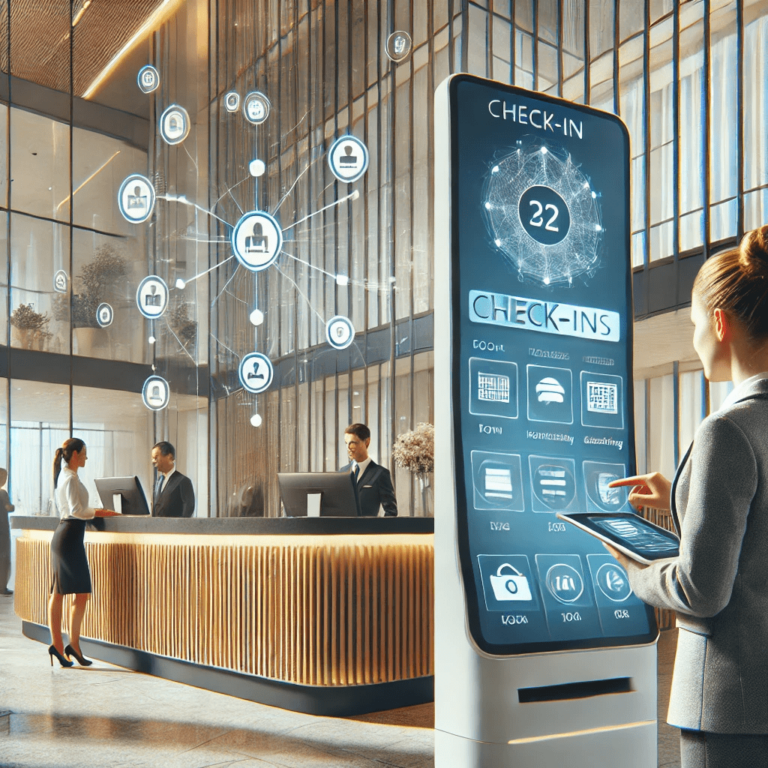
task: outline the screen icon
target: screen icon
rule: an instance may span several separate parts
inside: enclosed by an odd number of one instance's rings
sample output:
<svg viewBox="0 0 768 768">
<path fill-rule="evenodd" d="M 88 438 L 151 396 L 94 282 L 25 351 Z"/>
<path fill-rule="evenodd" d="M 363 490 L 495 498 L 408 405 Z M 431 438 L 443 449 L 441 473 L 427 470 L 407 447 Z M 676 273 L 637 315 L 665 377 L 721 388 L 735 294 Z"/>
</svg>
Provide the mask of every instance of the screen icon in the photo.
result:
<svg viewBox="0 0 768 768">
<path fill-rule="evenodd" d="M 276 260 L 282 249 L 283 239 L 282 230 L 276 220 L 268 213 L 261 211 L 253 211 L 245 214 L 239 221 L 233 230 L 231 238 L 232 247 L 237 260 L 245 267 L 253 272 L 260 271 L 267 268 Z"/>
<path fill-rule="evenodd" d="M 99 326 L 103 328 L 107 327 L 112 324 L 114 317 L 114 312 L 112 307 L 107 303 L 102 303 L 97 307 L 96 314 L 96 319 Z"/>
<path fill-rule="evenodd" d="M 347 183 L 354 182 L 363 176 L 367 169 L 369 160 L 369 155 L 366 145 L 359 139 L 352 135 L 346 135 L 337 139 L 331 146 L 328 152 L 328 161 L 331 172 L 340 181 Z"/>
<path fill-rule="evenodd" d="M 143 385 L 142 396 L 143 401 L 146 407 L 153 411 L 159 411 L 163 409 L 168 405 L 170 398 L 170 390 L 168 382 L 163 378 L 154 374 L 148 378 Z"/>
<path fill-rule="evenodd" d="M 243 104 L 244 117 L 251 123 L 258 126 L 267 120 L 272 105 L 266 95 L 257 91 L 248 94 L 245 98 Z"/>
<path fill-rule="evenodd" d="M 65 270 L 60 270 L 55 273 L 53 283 L 54 291 L 58 293 L 66 293 L 68 289 L 68 276 Z"/>
<path fill-rule="evenodd" d="M 546 587 L 555 599 L 564 604 L 576 602 L 584 591 L 584 584 L 582 576 L 574 567 L 565 563 L 557 563 L 548 569 L 545 581 Z"/>
<path fill-rule="evenodd" d="M 549 367 L 534 365 L 527 365 L 528 391 L 528 419 L 533 421 L 568 424 L 573 424 L 572 393 L 572 373 L 569 369 Z"/>
<path fill-rule="evenodd" d="M 615 429 L 624 429 L 624 419 L 623 380 L 620 376 L 582 371 L 580 375 L 581 382 L 582 422 L 583 426 L 588 426 Z"/>
<path fill-rule="evenodd" d="M 326 339 L 330 345 L 339 350 L 344 349 L 351 345 L 354 339 L 355 330 L 350 319 L 343 316 L 335 316 L 329 320 L 326 326 Z"/>
<path fill-rule="evenodd" d="M 273 367 L 271 362 L 268 357 L 260 353 L 250 353 L 242 358 L 239 368 L 239 378 L 242 385 L 247 391 L 256 394 L 260 393 L 268 389 L 271 384 L 273 376 Z"/>
<path fill-rule="evenodd" d="M 395 31 L 388 37 L 385 47 L 385 52 L 389 59 L 397 63 L 405 60 L 411 52 L 412 48 L 412 38 L 406 31 Z"/>
<path fill-rule="evenodd" d="M 137 290 L 136 299 L 139 310 L 143 315 L 149 319 L 160 318 L 167 308 L 169 293 L 167 285 L 162 278 L 155 276 L 148 276 L 142 280 Z"/>
<path fill-rule="evenodd" d="M 139 174 L 132 174 L 123 181 L 118 193 L 118 203 L 120 211 L 124 218 L 131 223 L 141 223 L 145 221 L 151 216 L 155 202 L 155 192 L 154 187 L 147 177 Z"/>
<path fill-rule="evenodd" d="M 486 606 L 489 611 L 499 611 L 522 610 L 529 611 L 538 610 L 538 599 L 527 555 L 489 555 L 481 554 L 477 556 L 484 593 Z M 512 603 L 520 604 L 514 607 Z"/>
<path fill-rule="evenodd" d="M 469 363 L 470 387 L 470 395 L 469 412 L 474 415 L 486 415 L 514 419 L 518 418 L 518 369 L 516 363 L 478 358 L 470 358 Z"/>
<path fill-rule="evenodd" d="M 225 107 L 228 112 L 232 113 L 236 112 L 239 108 L 240 102 L 240 95 L 235 91 L 230 91 L 225 95 L 224 100 Z"/>
<path fill-rule="evenodd" d="M 170 145 L 175 145 L 181 143 L 188 135 L 190 128 L 190 119 L 186 110 L 180 106 L 175 104 L 168 107 L 162 114 L 159 123 L 159 131 L 164 141 Z"/>
<path fill-rule="evenodd" d="M 577 495 L 575 476 L 575 463 L 573 459 L 557 457 L 528 456 L 533 494 L 533 512 L 547 512 L 573 509 L 576 503 Z"/>
<path fill-rule="evenodd" d="M 497 510 L 523 512 L 525 508 L 522 475 L 522 461 L 520 455 L 478 451 L 471 451 L 474 493 L 474 507 L 478 510 Z"/>
<path fill-rule="evenodd" d="M 582 466 L 587 497 L 587 511 L 613 512 L 629 510 L 627 499 L 628 493 L 625 487 L 610 488 L 609 484 L 626 476 L 626 469 L 624 464 L 618 464 L 589 461 L 584 461 Z"/>
<path fill-rule="evenodd" d="M 151 65 L 147 65 L 140 69 L 137 78 L 137 82 L 140 89 L 145 94 L 153 92 L 159 87 L 160 79 L 157 69 Z"/>
<path fill-rule="evenodd" d="M 601 593 L 610 600 L 614 602 L 622 602 L 628 599 L 632 595 L 632 590 L 626 573 L 622 567 L 616 563 L 606 563 L 599 567 L 595 575 L 595 582 Z"/>
</svg>

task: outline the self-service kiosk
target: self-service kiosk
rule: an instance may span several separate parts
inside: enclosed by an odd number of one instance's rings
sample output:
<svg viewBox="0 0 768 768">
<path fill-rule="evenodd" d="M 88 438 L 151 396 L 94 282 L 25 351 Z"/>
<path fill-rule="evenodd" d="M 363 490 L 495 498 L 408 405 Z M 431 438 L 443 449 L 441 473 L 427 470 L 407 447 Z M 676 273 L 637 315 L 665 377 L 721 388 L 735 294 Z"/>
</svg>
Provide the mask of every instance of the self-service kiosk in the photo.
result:
<svg viewBox="0 0 768 768">
<path fill-rule="evenodd" d="M 657 758 L 656 627 L 653 611 L 634 596 L 625 572 L 596 539 L 556 517 L 558 511 L 631 512 L 625 489 L 610 489 L 611 481 L 635 472 L 632 373 L 632 312 L 630 270 L 629 146 L 627 129 L 615 115 L 461 73 L 446 80 L 437 91 L 435 113 L 435 367 L 436 451 L 435 576 L 436 768 L 482 766 L 551 767 L 654 766 Z"/>
</svg>

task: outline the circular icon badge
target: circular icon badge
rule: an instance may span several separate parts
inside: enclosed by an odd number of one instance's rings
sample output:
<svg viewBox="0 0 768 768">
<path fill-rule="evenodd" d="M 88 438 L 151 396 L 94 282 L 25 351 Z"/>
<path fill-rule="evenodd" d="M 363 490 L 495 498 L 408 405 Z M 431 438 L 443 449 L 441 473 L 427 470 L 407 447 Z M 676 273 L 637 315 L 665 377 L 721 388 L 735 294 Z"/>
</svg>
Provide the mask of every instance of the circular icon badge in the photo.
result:
<svg viewBox="0 0 768 768">
<path fill-rule="evenodd" d="M 156 375 L 149 376 L 143 385 L 142 394 L 142 398 L 144 403 L 147 408 L 153 411 L 159 411 L 163 409 L 168 405 L 170 398 L 170 388 L 168 382 L 163 378 Z"/>
<path fill-rule="evenodd" d="M 346 183 L 352 183 L 364 175 L 368 167 L 369 157 L 366 145 L 353 135 L 345 135 L 336 140 L 329 149 L 328 160 L 330 169 L 337 179 Z"/>
<path fill-rule="evenodd" d="M 112 324 L 114 317 L 114 312 L 112 307 L 107 303 L 102 303 L 97 307 L 96 314 L 96 319 L 99 326 L 103 328 L 107 327 Z"/>
<path fill-rule="evenodd" d="M 270 266 L 276 259 L 282 249 L 283 239 L 282 230 L 277 222 L 270 214 L 260 211 L 245 213 L 233 230 L 231 238 L 232 247 L 237 260 L 245 267 L 251 271 L 260 271 Z"/>
<path fill-rule="evenodd" d="M 142 92 L 146 94 L 155 91 L 159 86 L 160 78 L 157 69 L 151 65 L 146 65 L 139 71 L 137 79 L 138 85 Z"/>
<path fill-rule="evenodd" d="M 168 286 L 162 278 L 155 276 L 148 276 L 142 280 L 137 290 L 136 299 L 139 310 L 143 315 L 149 319 L 154 319 L 160 317 L 165 311 L 167 307 L 169 295 Z"/>
<path fill-rule="evenodd" d="M 580 597 L 583 592 L 584 586 L 581 575 L 575 568 L 566 564 L 560 563 L 552 566 L 547 573 L 546 580 L 547 587 L 554 598 L 563 603 L 573 603 Z"/>
<path fill-rule="evenodd" d="M 412 40 L 409 34 L 404 31 L 395 31 L 388 37 L 385 47 L 385 52 L 389 59 L 397 63 L 402 61 L 408 57 L 412 49 Z"/>
<path fill-rule="evenodd" d="M 326 337 L 329 344 L 335 348 L 341 350 L 347 348 L 351 344 L 354 339 L 355 331 L 352 323 L 349 318 L 342 316 L 335 316 L 330 319 L 326 325 Z"/>
<path fill-rule="evenodd" d="M 618 564 L 610 563 L 605 563 L 598 570 L 596 574 L 595 579 L 600 590 L 607 598 L 614 602 L 623 602 L 633 593 L 626 573 Z"/>
<path fill-rule="evenodd" d="M 239 94 L 235 91 L 230 91 L 225 95 L 224 100 L 225 107 L 228 112 L 232 113 L 236 112 L 239 108 L 240 102 L 240 98 Z"/>
<path fill-rule="evenodd" d="M 243 104 L 243 110 L 245 118 L 251 123 L 258 126 L 267 120 L 271 109 L 271 104 L 266 95 L 257 91 L 248 94 L 245 98 Z"/>
<path fill-rule="evenodd" d="M 521 224 L 530 237 L 543 245 L 554 245 L 562 241 L 567 235 L 570 229 L 571 222 L 569 209 L 563 198 L 554 190 L 547 186 L 535 185 L 528 188 L 521 196 L 518 206 L 518 214 Z"/>
<path fill-rule="evenodd" d="M 190 127 L 190 119 L 188 113 L 183 107 L 174 104 L 168 107 L 162 114 L 159 123 L 159 130 L 162 137 L 169 145 L 175 145 L 181 143 L 186 138 L 189 133 Z"/>
<path fill-rule="evenodd" d="M 68 276 L 67 272 L 63 270 L 58 270 L 54 276 L 53 283 L 54 291 L 58 293 L 66 293 L 68 289 Z"/>
<path fill-rule="evenodd" d="M 273 375 L 273 367 L 271 361 L 264 355 L 260 353 L 250 353 L 242 358 L 239 368 L 239 378 L 242 385 L 246 390 L 254 394 L 258 394 L 268 389 L 272 381 Z"/>
<path fill-rule="evenodd" d="M 124 218 L 131 223 L 141 223 L 145 221 L 151 216 L 156 199 L 154 187 L 147 177 L 139 174 L 132 174 L 123 181 L 118 193 L 118 203 L 120 211 Z"/>
</svg>

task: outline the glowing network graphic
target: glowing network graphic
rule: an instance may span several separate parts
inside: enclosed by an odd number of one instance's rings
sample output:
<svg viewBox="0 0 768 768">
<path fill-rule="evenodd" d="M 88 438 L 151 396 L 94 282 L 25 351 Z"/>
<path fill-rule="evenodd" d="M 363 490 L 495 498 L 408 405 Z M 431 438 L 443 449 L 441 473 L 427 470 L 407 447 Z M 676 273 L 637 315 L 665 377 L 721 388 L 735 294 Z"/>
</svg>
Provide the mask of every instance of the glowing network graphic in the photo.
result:
<svg viewBox="0 0 768 768">
<path fill-rule="evenodd" d="M 572 281 L 577 277 L 592 273 L 599 261 L 603 235 L 597 193 L 568 153 L 558 147 L 536 140 L 524 141 L 492 166 L 485 185 L 483 207 L 488 228 L 495 245 L 522 279 L 533 279 L 545 285 Z"/>
</svg>

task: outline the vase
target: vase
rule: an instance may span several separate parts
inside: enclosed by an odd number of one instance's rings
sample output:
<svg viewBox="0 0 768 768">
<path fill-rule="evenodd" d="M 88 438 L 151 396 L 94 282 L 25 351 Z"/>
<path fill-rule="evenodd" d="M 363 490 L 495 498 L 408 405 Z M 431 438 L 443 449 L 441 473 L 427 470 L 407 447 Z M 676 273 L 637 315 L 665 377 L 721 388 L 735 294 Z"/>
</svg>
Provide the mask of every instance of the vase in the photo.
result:
<svg viewBox="0 0 768 768">
<path fill-rule="evenodd" d="M 425 517 L 434 517 L 434 505 L 431 473 L 419 473 L 417 476 L 421 496 L 422 504 L 421 515 Z"/>
<path fill-rule="evenodd" d="M 100 340 L 100 336 L 102 329 L 90 327 L 76 327 L 74 330 L 74 354 L 81 356 L 90 357 L 94 356 L 94 350 Z"/>
<path fill-rule="evenodd" d="M 24 349 L 43 351 L 45 344 L 45 339 L 38 329 L 28 328 L 20 328 L 16 326 L 12 326 L 12 346 Z"/>
</svg>

